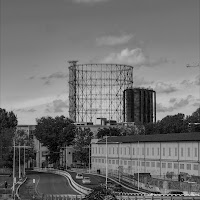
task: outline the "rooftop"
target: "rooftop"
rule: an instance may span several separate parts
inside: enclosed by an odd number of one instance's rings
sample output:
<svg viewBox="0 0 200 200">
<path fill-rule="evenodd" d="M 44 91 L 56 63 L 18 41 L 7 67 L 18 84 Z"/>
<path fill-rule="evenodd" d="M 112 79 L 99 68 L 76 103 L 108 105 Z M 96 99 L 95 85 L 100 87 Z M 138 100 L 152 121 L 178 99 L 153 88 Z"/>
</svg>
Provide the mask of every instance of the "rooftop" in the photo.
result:
<svg viewBox="0 0 200 200">
<path fill-rule="evenodd" d="M 200 132 L 194 132 L 190 133 L 182 133 L 164 134 L 146 135 L 140 135 L 122 136 L 112 136 L 107 138 L 107 142 L 110 143 L 127 143 L 146 142 L 168 142 L 187 141 L 200 141 Z M 106 141 L 105 137 L 104 139 L 98 141 L 97 143 L 101 144 L 106 142 Z"/>
</svg>

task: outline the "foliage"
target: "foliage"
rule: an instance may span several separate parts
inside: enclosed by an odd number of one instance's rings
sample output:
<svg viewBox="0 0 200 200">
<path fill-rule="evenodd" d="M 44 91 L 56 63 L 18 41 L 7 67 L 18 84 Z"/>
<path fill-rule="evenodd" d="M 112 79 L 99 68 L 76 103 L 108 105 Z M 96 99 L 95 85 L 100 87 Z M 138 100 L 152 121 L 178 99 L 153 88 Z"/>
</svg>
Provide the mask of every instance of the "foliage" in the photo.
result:
<svg viewBox="0 0 200 200">
<path fill-rule="evenodd" d="M 28 134 L 23 130 L 17 130 L 14 137 L 15 142 L 15 146 L 27 146 L 29 148 L 25 148 L 25 162 L 29 162 L 27 161 L 31 158 L 34 159 L 35 157 L 34 145 L 33 138 L 29 138 Z M 5 158 L 7 162 L 7 166 L 12 167 L 13 163 L 13 160 L 14 148 L 11 148 L 10 151 L 9 155 Z M 17 165 L 19 161 L 19 147 L 15 148 L 15 164 Z M 20 149 L 20 158 L 23 158 L 24 156 L 24 148 L 22 147 Z M 22 164 L 24 163 L 24 159 L 21 159 L 20 162 Z"/>
<path fill-rule="evenodd" d="M 8 156 L 9 157 L 12 150 L 12 143 L 13 139 L 17 124 L 18 123 L 16 115 L 11 111 L 12 112 L 8 112 L 4 109 L 0 108 L 0 130 L 1 128 L 0 135 L 0 167 L 3 166 L 8 166 L 9 164 L 7 160 L 8 160 Z"/>
<path fill-rule="evenodd" d="M 155 134 L 162 134 L 179 133 L 196 132 L 200 132 L 200 124 L 200 114 L 199 116 L 200 110 L 198 109 L 190 116 L 186 116 L 185 118 L 185 115 L 181 113 L 179 113 L 175 115 L 169 115 L 165 117 L 161 120 L 156 122 L 157 123 L 151 123 L 145 124 L 145 133 L 146 135 Z"/>
<path fill-rule="evenodd" d="M 91 149 L 88 147 L 90 147 L 91 139 L 93 138 L 93 134 L 89 128 L 83 128 L 85 129 L 79 128 L 77 128 L 76 131 L 75 137 L 73 142 L 73 146 L 75 150 L 75 155 L 74 153 L 75 159 L 75 160 L 79 160 L 82 163 L 88 164 L 89 162 L 89 153 L 91 156 Z"/>
<path fill-rule="evenodd" d="M 110 127 L 106 128 L 99 128 L 97 134 L 97 138 L 103 138 L 105 136 L 121 136 L 126 135 L 126 134 L 125 130 L 123 133 L 120 129 L 121 128 L 113 127 Z"/>
<path fill-rule="evenodd" d="M 86 195 L 84 199 L 82 200 L 102 200 L 106 199 L 113 200 L 117 200 L 117 199 L 112 190 L 108 189 L 107 190 L 105 186 L 98 186 L 92 189 L 94 190 L 90 193 L 91 194 Z"/>
<path fill-rule="evenodd" d="M 50 153 L 49 156 L 49 163 L 54 163 L 58 162 L 59 158 L 59 154 L 61 149 L 64 145 L 71 145 L 75 135 L 75 126 L 73 123 L 73 121 L 68 118 L 66 118 L 62 115 L 63 116 L 58 116 L 54 118 L 50 117 L 43 117 L 39 119 L 36 119 L 37 123 L 37 125 L 35 131 L 35 135 L 38 140 L 45 146 L 47 147 Z"/>
</svg>

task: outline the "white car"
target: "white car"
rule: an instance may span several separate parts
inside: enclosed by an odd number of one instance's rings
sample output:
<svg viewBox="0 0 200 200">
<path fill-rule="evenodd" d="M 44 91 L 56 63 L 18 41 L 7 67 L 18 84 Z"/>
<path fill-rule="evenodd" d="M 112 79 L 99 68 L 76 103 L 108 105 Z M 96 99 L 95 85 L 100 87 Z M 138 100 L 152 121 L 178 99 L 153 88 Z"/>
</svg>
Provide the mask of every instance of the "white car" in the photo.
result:
<svg viewBox="0 0 200 200">
<path fill-rule="evenodd" d="M 77 173 L 76 178 L 77 179 L 83 179 L 83 174 Z"/>
<path fill-rule="evenodd" d="M 91 182 L 90 177 L 84 177 L 82 181 L 83 184 L 90 184 Z"/>
</svg>

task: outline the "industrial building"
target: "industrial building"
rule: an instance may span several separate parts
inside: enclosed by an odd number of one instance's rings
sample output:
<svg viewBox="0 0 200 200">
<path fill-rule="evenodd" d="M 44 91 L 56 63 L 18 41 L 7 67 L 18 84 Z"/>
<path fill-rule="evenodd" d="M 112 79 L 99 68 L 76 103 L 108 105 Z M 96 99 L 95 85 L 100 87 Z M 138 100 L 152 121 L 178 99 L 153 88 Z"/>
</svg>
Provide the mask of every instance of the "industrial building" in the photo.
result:
<svg viewBox="0 0 200 200">
<path fill-rule="evenodd" d="M 123 106 L 124 104 L 123 110 L 124 108 L 123 117 L 124 117 L 123 120 L 125 122 L 133 122 L 143 124 L 151 122 L 156 122 L 156 92 L 151 89 L 139 88 L 132 88 L 124 90 L 123 95 Z"/>
<path fill-rule="evenodd" d="M 91 150 L 92 148 L 91 156 L 92 170 L 100 169 L 104 174 L 106 171 L 106 166 L 109 173 L 119 173 L 119 169 L 123 173 L 133 174 L 136 173 L 151 173 L 151 175 L 166 175 L 168 171 L 178 175 L 182 172 L 192 175 L 200 176 L 200 133 L 180 133 L 178 134 L 168 134 L 146 135 L 138 135 L 126 136 L 110 137 L 102 139 L 103 140 L 94 139 L 91 144 Z"/>
</svg>

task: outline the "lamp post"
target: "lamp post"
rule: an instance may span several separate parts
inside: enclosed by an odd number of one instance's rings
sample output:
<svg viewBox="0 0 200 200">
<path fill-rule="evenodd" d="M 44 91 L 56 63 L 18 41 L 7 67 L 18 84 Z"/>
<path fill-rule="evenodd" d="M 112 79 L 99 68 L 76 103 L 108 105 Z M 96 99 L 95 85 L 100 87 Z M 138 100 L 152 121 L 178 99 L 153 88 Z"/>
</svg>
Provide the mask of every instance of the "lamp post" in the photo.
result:
<svg viewBox="0 0 200 200">
<path fill-rule="evenodd" d="M 13 141 L 14 154 L 13 152 L 13 196 L 14 200 L 15 200 L 15 179 L 16 181 L 15 176 L 15 138 Z"/>
<path fill-rule="evenodd" d="M 21 178 L 21 174 L 20 163 L 20 141 L 19 143 L 19 180 Z"/>
</svg>

